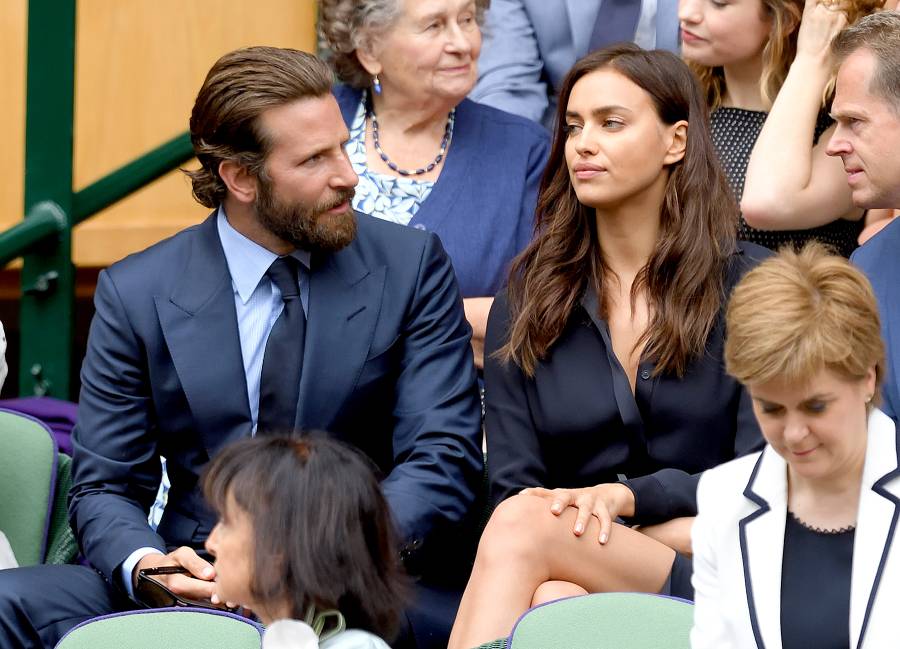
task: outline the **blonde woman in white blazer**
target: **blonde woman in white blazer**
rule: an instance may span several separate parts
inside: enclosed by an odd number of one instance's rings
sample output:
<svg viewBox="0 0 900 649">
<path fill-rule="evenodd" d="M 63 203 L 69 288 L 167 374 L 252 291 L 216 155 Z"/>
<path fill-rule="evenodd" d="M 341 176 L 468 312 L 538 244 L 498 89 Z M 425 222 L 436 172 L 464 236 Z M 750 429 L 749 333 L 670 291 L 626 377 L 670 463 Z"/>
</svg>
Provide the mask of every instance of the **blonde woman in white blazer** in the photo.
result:
<svg viewBox="0 0 900 649">
<path fill-rule="evenodd" d="M 883 374 L 883 348 L 875 299 L 866 278 L 845 260 L 829 255 L 817 244 L 798 253 L 783 251 L 751 271 L 734 289 L 727 316 L 726 364 L 729 371 L 748 388 L 760 426 L 768 443 L 764 450 L 706 471 L 698 487 L 699 514 L 693 526 L 695 621 L 691 635 L 692 649 L 838 649 L 881 649 L 900 646 L 900 544 L 897 527 L 900 508 L 900 454 L 894 422 L 874 406 Z"/>
</svg>

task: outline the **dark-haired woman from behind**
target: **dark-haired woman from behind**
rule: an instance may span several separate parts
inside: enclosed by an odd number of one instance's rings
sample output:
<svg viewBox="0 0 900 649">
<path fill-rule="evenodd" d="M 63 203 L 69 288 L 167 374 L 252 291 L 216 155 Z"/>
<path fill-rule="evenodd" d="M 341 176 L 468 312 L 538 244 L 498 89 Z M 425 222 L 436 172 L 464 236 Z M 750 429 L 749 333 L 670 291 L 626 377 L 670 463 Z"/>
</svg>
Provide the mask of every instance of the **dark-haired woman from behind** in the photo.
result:
<svg viewBox="0 0 900 649">
<path fill-rule="evenodd" d="M 354 449 L 323 436 L 257 436 L 230 445 L 213 459 L 203 479 L 204 495 L 220 518 L 205 545 L 215 558 L 216 584 L 213 603 L 225 602 L 249 607 L 268 628 L 263 640 L 263 649 L 306 649 L 320 646 L 324 649 L 389 649 L 383 639 L 393 639 L 401 618 L 405 588 L 390 513 L 369 460 Z"/>
<path fill-rule="evenodd" d="M 518 616 L 531 605 L 566 595 L 611 590 L 661 592 L 690 598 L 690 526 L 696 511 L 696 485 L 701 471 L 761 447 L 762 442 L 746 393 L 723 369 L 723 304 L 737 279 L 768 252 L 756 245 L 736 242 L 737 209 L 712 147 L 703 97 L 688 67 L 672 54 L 624 44 L 590 54 L 576 63 L 563 84 L 553 145 L 538 201 L 538 235 L 513 265 L 507 293 L 497 297 L 489 320 L 486 359 L 486 433 L 492 497 L 498 505 L 482 537 L 474 569 L 451 636 L 450 649 L 465 649 L 507 634 Z M 620 516 L 645 527 L 643 533 L 615 522 Z"/>
</svg>

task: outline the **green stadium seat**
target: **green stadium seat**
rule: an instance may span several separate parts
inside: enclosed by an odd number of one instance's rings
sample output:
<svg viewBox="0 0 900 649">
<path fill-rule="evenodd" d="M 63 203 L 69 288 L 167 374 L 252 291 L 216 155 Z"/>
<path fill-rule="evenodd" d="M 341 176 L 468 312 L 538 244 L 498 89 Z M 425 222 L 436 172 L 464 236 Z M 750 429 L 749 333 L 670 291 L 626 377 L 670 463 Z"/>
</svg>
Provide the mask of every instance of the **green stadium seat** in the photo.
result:
<svg viewBox="0 0 900 649">
<path fill-rule="evenodd" d="M 19 566 L 29 566 L 39 564 L 44 560 L 49 532 L 49 524 L 54 504 L 58 456 L 56 443 L 49 428 L 41 422 L 29 416 L 0 408 L 0 517 L 0 530 L 6 535 Z"/>
<path fill-rule="evenodd" d="M 677 598 L 641 593 L 599 593 L 557 600 L 531 609 L 521 616 L 508 639 L 501 639 L 481 645 L 476 649 L 645 649 L 690 649 L 689 633 L 693 623 L 693 606 L 691 602 Z"/>
<path fill-rule="evenodd" d="M 245 618 L 226 612 L 199 608 L 177 607 L 173 608 L 139 610 L 103 616 L 89 620 L 75 627 L 64 636 L 57 645 L 55 649 L 261 649 L 262 627 Z"/>
</svg>

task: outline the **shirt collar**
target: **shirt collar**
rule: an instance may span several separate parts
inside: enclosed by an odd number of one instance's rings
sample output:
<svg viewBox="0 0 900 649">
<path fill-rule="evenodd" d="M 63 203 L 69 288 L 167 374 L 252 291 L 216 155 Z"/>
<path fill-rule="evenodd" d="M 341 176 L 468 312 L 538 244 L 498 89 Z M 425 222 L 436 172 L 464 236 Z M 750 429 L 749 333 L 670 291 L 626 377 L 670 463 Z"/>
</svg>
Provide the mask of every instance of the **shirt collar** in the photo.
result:
<svg viewBox="0 0 900 649">
<path fill-rule="evenodd" d="M 246 237 L 231 226 L 226 217 L 224 209 L 221 205 L 217 213 L 217 229 L 234 287 L 242 302 L 246 304 L 268 269 L 278 256 L 272 252 Z M 310 267 L 310 252 L 306 250 L 295 250 L 290 255 L 296 259 L 308 270 Z"/>
</svg>

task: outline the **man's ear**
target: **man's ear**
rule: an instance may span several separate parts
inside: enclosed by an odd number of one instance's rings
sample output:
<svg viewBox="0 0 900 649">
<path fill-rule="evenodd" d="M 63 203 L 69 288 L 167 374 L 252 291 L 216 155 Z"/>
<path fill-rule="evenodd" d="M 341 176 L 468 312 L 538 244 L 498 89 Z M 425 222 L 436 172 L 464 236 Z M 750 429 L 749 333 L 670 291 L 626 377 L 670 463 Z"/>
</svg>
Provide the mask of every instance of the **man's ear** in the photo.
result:
<svg viewBox="0 0 900 649">
<path fill-rule="evenodd" d="M 668 128 L 669 144 L 664 160 L 664 164 L 669 165 L 681 161 L 684 157 L 686 149 L 688 124 L 686 120 L 682 120 Z"/>
<path fill-rule="evenodd" d="M 220 162 L 218 170 L 221 178 L 232 196 L 241 203 L 249 204 L 255 202 L 257 191 L 257 178 L 248 172 L 245 166 L 233 160 L 224 160 Z"/>
</svg>

